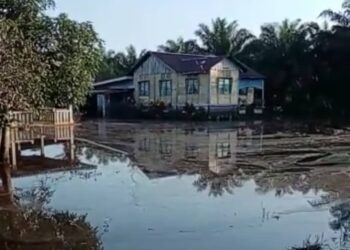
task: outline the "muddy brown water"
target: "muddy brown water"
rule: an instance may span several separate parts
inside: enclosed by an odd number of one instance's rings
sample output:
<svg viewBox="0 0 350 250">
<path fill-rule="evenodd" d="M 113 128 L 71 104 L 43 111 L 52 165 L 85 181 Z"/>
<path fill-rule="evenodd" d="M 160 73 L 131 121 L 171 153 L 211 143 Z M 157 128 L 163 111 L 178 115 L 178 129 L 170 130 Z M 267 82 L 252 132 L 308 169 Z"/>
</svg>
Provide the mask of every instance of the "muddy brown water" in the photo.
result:
<svg viewBox="0 0 350 250">
<path fill-rule="evenodd" d="M 105 249 L 245 249 L 249 250 L 258 249 L 280 250 L 302 245 L 306 241 L 323 243 L 326 249 L 350 249 L 350 133 L 347 129 L 313 128 L 300 124 L 255 122 L 215 123 L 181 123 L 177 122 L 159 123 L 144 122 L 140 123 L 125 123 L 109 121 L 87 121 L 76 128 L 76 153 L 79 164 L 76 168 L 51 172 L 17 175 L 13 181 L 17 194 L 26 193 L 19 202 L 23 205 L 37 209 L 66 211 L 80 215 L 87 215 L 86 219 L 93 227 L 97 227 L 97 233 Z M 45 147 L 46 156 L 55 159 L 65 157 L 65 145 L 58 143 Z M 22 156 L 39 155 L 40 149 L 22 150 Z M 128 155 L 118 153 L 114 149 L 125 151 Z M 97 142 L 92 144 L 86 141 Z"/>
</svg>

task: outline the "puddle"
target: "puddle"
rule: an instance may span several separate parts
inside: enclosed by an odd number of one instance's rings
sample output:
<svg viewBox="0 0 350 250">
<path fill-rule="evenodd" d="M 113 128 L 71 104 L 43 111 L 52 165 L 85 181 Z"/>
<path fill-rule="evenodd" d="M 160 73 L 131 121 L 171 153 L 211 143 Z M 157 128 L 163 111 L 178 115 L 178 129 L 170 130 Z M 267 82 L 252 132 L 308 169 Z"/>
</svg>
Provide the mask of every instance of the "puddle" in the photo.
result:
<svg viewBox="0 0 350 250">
<path fill-rule="evenodd" d="M 303 136 L 290 132 L 275 137 L 260 123 L 241 126 L 228 125 L 167 123 L 154 125 L 150 124 L 120 124 L 104 122 L 89 122 L 76 129 L 76 137 L 85 139 L 76 141 L 75 150 L 78 167 L 44 172 L 31 175 L 22 172 L 12 179 L 20 207 L 45 210 L 53 216 L 55 211 L 66 211 L 77 216 L 86 215 L 85 220 L 80 222 L 79 228 L 97 228 L 94 234 L 88 233 L 82 234 L 88 238 L 96 241 L 95 248 L 101 243 L 105 249 L 245 249 L 250 250 L 261 249 L 278 250 L 301 246 L 307 241 L 319 241 L 333 249 L 347 249 L 350 245 L 350 211 L 349 190 L 350 177 L 348 167 L 341 160 L 347 161 L 344 153 L 349 150 L 340 141 L 350 140 L 350 135 L 345 133 L 339 138 L 331 134 L 319 134 Z M 45 146 L 45 155 L 54 159 L 62 158 L 66 149 L 63 144 Z M 333 167 L 317 166 L 319 158 L 324 155 L 332 159 Z M 23 150 L 21 154 L 27 157 L 40 154 L 40 149 L 34 150 Z M 119 150 L 127 151 L 128 155 L 121 154 Z M 0 223 L 9 223 L 0 218 Z M 87 249 L 81 246 L 72 249 Z M 312 163 L 305 167 L 301 163 Z M 93 146 L 89 141 L 97 142 Z"/>
</svg>

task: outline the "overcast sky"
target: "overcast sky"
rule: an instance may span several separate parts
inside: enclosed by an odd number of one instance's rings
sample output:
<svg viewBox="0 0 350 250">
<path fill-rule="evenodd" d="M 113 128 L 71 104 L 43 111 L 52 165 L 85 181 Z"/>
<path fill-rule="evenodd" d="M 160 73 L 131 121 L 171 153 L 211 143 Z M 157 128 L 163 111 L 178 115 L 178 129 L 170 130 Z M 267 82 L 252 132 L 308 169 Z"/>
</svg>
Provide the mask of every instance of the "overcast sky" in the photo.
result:
<svg viewBox="0 0 350 250">
<path fill-rule="evenodd" d="M 72 18 L 81 21 L 90 21 L 94 24 L 95 28 L 105 42 L 106 48 L 120 51 L 130 44 L 132 44 L 139 50 L 143 49 L 154 50 L 168 39 L 175 39 L 180 36 L 186 39 L 193 38 L 193 34 L 199 23 L 209 23 L 213 18 L 220 17 L 224 17 L 230 20 L 238 20 L 241 27 L 247 28 L 255 34 L 259 34 L 259 26 L 264 23 L 280 21 L 286 18 L 293 19 L 300 18 L 305 21 L 322 21 L 317 17 L 321 11 L 328 8 L 335 10 L 339 10 L 343 0 L 98 0 L 56 0 L 56 9 L 53 14 L 64 12 Z"/>
</svg>

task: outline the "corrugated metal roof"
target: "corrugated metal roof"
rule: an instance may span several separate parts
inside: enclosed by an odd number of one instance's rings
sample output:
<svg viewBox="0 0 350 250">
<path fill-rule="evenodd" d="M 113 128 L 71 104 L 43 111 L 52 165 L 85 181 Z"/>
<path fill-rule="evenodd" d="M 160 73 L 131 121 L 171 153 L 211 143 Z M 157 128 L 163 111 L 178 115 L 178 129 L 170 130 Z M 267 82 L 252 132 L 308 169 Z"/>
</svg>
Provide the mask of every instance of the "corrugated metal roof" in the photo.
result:
<svg viewBox="0 0 350 250">
<path fill-rule="evenodd" d="M 106 91 L 129 91 L 134 89 L 133 82 L 133 77 L 129 76 L 122 76 L 124 77 L 120 77 L 107 80 L 99 82 L 94 83 L 92 93 L 94 93 Z"/>
<path fill-rule="evenodd" d="M 166 53 L 154 52 L 150 53 L 158 58 L 174 70 L 179 73 L 187 74 L 200 73 L 208 73 L 213 66 L 218 63 L 224 59 L 224 57 L 216 56 L 195 55 L 187 54 Z"/>
<path fill-rule="evenodd" d="M 95 87 L 104 85 L 112 83 L 118 83 L 126 81 L 132 81 L 133 79 L 133 77 L 131 76 L 122 76 L 124 77 L 120 77 L 107 80 L 93 83 L 94 88 Z"/>
<path fill-rule="evenodd" d="M 131 74 L 148 59 L 152 55 L 158 58 L 172 69 L 178 73 L 185 74 L 198 74 L 202 73 L 205 74 L 209 72 L 212 67 L 221 61 L 226 58 L 223 56 L 204 55 L 186 54 L 176 53 L 154 52 L 148 52 L 139 60 L 130 73 Z M 233 63 L 239 67 L 240 71 L 240 79 L 262 79 L 265 77 L 258 73 L 249 67 L 238 60 L 234 58 Z"/>
</svg>

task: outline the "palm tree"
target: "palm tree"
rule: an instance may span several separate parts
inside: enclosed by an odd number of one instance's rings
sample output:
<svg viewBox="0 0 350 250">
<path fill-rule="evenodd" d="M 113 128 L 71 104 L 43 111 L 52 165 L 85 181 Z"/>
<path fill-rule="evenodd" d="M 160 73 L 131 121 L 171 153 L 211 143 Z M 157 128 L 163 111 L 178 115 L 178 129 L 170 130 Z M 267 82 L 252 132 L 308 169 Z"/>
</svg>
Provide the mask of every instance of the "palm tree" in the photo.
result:
<svg viewBox="0 0 350 250">
<path fill-rule="evenodd" d="M 329 10 L 325 10 L 319 15 L 322 17 L 327 18 L 331 19 L 329 20 L 333 22 L 336 24 L 332 27 L 335 29 L 344 28 L 350 28 L 350 0 L 345 0 L 342 5 L 342 11 L 338 12 L 328 9 Z"/>
<path fill-rule="evenodd" d="M 179 37 L 176 41 L 174 40 L 167 40 L 167 42 L 163 45 L 158 46 L 158 50 L 163 52 L 180 53 L 197 54 L 201 54 L 202 50 L 195 39 L 185 40 L 181 37 Z"/>
<path fill-rule="evenodd" d="M 222 55 L 230 57 L 234 57 L 236 55 L 241 52 L 244 47 L 253 37 L 253 36 L 248 30 L 244 29 L 239 29 L 238 21 L 234 21 L 229 24 L 226 19 L 218 18 L 212 21 L 211 27 L 205 24 L 200 24 L 198 29 L 194 34 L 199 37 L 203 45 L 206 52 L 211 53 L 217 55 Z"/>
<path fill-rule="evenodd" d="M 138 55 L 135 48 L 133 45 L 130 45 L 130 46 L 126 48 L 126 52 L 121 52 L 117 53 L 115 57 L 117 64 L 118 69 L 120 70 L 121 74 L 128 74 L 131 69 L 137 62 L 146 52 L 145 50 L 142 50 Z"/>
<path fill-rule="evenodd" d="M 304 24 L 302 24 L 300 19 L 291 22 L 286 19 L 280 24 L 270 24 L 262 26 L 261 31 L 260 39 L 267 48 L 272 49 L 277 49 L 284 50 L 284 55 L 290 49 L 294 46 L 298 45 L 300 43 L 304 43 L 306 40 L 308 29 L 309 27 Z"/>
<path fill-rule="evenodd" d="M 267 76 L 268 87 L 267 94 L 267 101 L 271 104 L 280 105 L 296 97 L 294 94 L 301 91 L 301 87 L 307 82 L 306 78 L 312 78 L 310 66 L 310 52 L 312 49 L 312 41 L 311 36 L 313 29 L 311 24 L 302 24 L 300 19 L 293 21 L 285 20 L 281 23 L 266 24 L 261 27 L 261 33 L 258 39 L 252 40 L 244 49 L 240 54 L 240 58 L 243 59 Z"/>
<path fill-rule="evenodd" d="M 337 110 L 339 114 L 343 114 L 344 115 L 349 112 L 348 108 L 350 104 L 350 100 L 348 96 L 350 89 L 348 82 L 350 69 L 348 61 L 349 61 L 350 47 L 350 0 L 345 0 L 342 5 L 342 10 L 338 12 L 330 10 L 326 10 L 321 13 L 320 16 L 328 19 L 334 24 L 331 31 L 320 33 L 319 39 L 317 41 L 318 54 L 321 62 L 325 65 L 323 69 L 319 71 L 322 73 L 321 79 L 325 88 L 324 94 L 328 95 L 332 100 L 332 105 L 333 109 Z"/>
<path fill-rule="evenodd" d="M 99 73 L 96 78 L 97 81 L 100 81 L 117 77 L 122 76 L 129 73 L 131 69 L 136 63 L 147 51 L 143 50 L 138 55 L 134 46 L 130 45 L 130 46 L 126 48 L 126 52 L 121 52 L 117 53 L 112 50 L 105 52 L 103 62 Z"/>
</svg>

